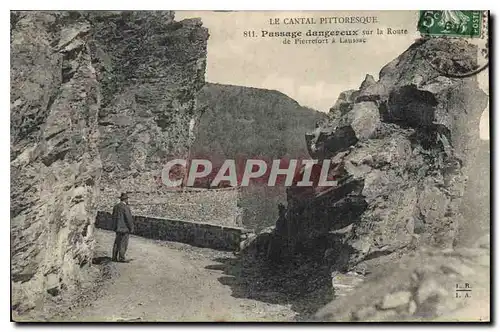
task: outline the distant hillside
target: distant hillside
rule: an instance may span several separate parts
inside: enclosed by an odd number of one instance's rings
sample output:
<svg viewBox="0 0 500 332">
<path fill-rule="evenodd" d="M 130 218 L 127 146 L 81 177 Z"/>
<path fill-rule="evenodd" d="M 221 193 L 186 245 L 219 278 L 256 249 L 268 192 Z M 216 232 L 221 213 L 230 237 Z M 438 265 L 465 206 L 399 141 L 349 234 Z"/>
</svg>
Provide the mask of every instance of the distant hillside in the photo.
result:
<svg viewBox="0 0 500 332">
<path fill-rule="evenodd" d="M 190 151 L 191 158 L 209 158 L 215 167 L 211 175 L 199 181 L 196 185 L 206 187 L 215 175 L 218 168 L 226 158 L 236 159 L 240 161 L 250 158 L 256 158 L 264 160 L 298 158 L 309 158 L 304 134 L 314 128 L 317 122 L 327 118 L 326 114 L 301 106 L 293 99 L 278 91 L 236 86 L 209 83 L 200 92 L 198 98 L 198 105 L 205 110 L 198 124 L 196 139 Z M 250 182 L 250 186 L 242 188 L 239 204 L 243 211 L 243 223 L 246 227 L 253 228 L 258 230 L 274 224 L 278 215 L 278 203 L 286 203 L 286 195 L 284 186 L 269 187 Z"/>
<path fill-rule="evenodd" d="M 235 158 L 239 156 L 255 158 L 295 158 L 308 156 L 304 133 L 313 129 L 317 121 L 327 118 L 325 114 L 303 106 L 279 91 L 237 86 L 208 83 L 201 91 L 198 97 L 198 104 L 206 109 L 198 125 L 197 136 L 191 148 L 191 156 L 204 157 L 210 157 L 216 159 Z"/>
</svg>

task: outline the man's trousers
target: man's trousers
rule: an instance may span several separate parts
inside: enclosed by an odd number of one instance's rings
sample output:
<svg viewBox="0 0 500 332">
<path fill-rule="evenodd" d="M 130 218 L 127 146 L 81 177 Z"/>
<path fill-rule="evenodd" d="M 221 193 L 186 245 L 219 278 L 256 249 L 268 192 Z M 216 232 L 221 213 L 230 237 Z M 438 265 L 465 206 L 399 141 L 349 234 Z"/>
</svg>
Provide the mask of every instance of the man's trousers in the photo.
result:
<svg viewBox="0 0 500 332">
<path fill-rule="evenodd" d="M 125 260 L 125 255 L 127 250 L 129 237 L 129 233 L 117 232 L 116 231 L 116 235 L 113 248 L 113 255 L 112 259 L 115 261 L 121 261 Z"/>
</svg>

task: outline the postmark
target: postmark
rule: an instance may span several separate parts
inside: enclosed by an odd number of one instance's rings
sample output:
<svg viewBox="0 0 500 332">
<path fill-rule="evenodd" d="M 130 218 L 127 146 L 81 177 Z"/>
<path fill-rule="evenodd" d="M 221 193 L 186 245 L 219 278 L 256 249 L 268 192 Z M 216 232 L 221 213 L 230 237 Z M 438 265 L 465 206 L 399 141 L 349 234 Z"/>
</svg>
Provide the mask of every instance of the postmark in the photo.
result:
<svg viewBox="0 0 500 332">
<path fill-rule="evenodd" d="M 448 39 L 439 41 L 432 39 L 423 41 L 427 44 L 419 50 L 422 57 L 438 72 L 446 77 L 455 78 L 464 78 L 476 75 L 487 68 L 489 63 L 488 50 L 488 41 L 486 40 L 481 43 L 474 43 L 469 40 L 461 38 L 459 39 Z"/>
<path fill-rule="evenodd" d="M 422 42 L 427 42 L 426 46 L 421 48 L 420 52 L 423 58 L 437 71 L 442 75 L 452 78 L 462 78 L 474 76 L 488 68 L 489 62 L 488 17 L 488 11 L 450 11 L 442 10 L 438 11 L 428 10 L 419 11 L 419 17 L 417 28 L 422 37 Z M 445 39 L 434 43 L 433 39 Z"/>
</svg>

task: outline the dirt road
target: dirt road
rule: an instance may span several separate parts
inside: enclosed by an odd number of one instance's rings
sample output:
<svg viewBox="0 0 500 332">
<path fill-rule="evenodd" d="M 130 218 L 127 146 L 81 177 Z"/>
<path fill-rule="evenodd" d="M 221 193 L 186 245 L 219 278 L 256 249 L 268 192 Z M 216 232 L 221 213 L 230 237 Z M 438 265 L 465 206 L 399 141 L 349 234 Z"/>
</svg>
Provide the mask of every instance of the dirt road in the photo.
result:
<svg viewBox="0 0 500 332">
<path fill-rule="evenodd" d="M 73 309 L 63 320 L 80 321 L 203 321 L 277 321 L 292 320 L 296 313 L 290 309 L 290 305 L 273 304 L 246 298 L 234 298 L 230 287 L 221 283 L 218 279 L 225 277 L 219 262 L 213 260 L 232 256 L 232 254 L 208 249 L 197 248 L 178 243 L 155 241 L 132 236 L 129 243 L 128 258 L 133 260 L 129 263 L 119 263 L 109 262 L 109 258 L 100 257 L 104 264 L 111 264 L 108 268 L 115 269 L 112 279 L 104 282 L 98 298 L 88 306 Z M 96 229 L 97 248 L 96 252 L 109 256 L 115 233 Z"/>
</svg>

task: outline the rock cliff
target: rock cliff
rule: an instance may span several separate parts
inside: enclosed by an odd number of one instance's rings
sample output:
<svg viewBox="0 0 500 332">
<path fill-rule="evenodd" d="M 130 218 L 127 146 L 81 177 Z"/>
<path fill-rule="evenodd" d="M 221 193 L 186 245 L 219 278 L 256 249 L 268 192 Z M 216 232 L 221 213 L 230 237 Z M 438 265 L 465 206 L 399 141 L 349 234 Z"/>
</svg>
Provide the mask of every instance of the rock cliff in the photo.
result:
<svg viewBox="0 0 500 332">
<path fill-rule="evenodd" d="M 488 297 L 489 249 L 487 245 L 471 245 L 481 237 L 489 238 L 490 215 L 489 210 L 489 142 L 479 139 L 479 120 L 488 102 L 488 96 L 478 85 L 477 77 L 456 78 L 447 76 L 432 65 L 433 59 L 457 67 L 476 68 L 477 48 L 464 41 L 437 38 L 420 40 L 381 70 L 378 81 L 368 75 L 359 88 L 341 93 L 336 103 L 330 110 L 328 123 L 307 134 L 306 139 L 311 157 L 321 160 L 330 159 L 332 164 L 329 175 L 337 179 L 337 185 L 329 188 L 306 189 L 292 186 L 288 191 L 288 206 L 281 214 L 273 231 L 260 235 L 270 244 L 265 247 L 267 258 L 290 266 L 305 259 L 329 266 L 333 277 L 334 300 L 315 316 L 321 320 L 394 320 L 452 318 L 467 302 L 451 304 L 455 283 L 464 285 L 469 279 L 478 280 L 478 299 L 484 309 Z M 349 281 L 336 286 L 335 276 Z M 342 293 L 347 289 L 353 289 L 351 296 Z M 474 317 L 487 315 L 487 309 Z"/>
<path fill-rule="evenodd" d="M 165 188 L 161 181 L 161 172 L 166 159 L 186 158 L 195 136 L 195 128 L 191 125 L 198 120 L 201 111 L 196 105 L 195 95 L 204 85 L 208 31 L 202 27 L 200 19 L 191 19 L 175 22 L 173 12 L 127 12 L 121 15 L 101 16 L 90 16 L 95 28 L 93 45 L 99 74 L 97 78 L 103 89 L 103 100 L 99 115 L 99 149 L 103 165 L 102 189 L 100 195 L 100 209 L 108 210 L 115 203 L 120 192 L 128 192 L 131 203 L 143 201 Z"/>
<path fill-rule="evenodd" d="M 53 295 L 77 285 L 81 278 L 82 267 L 90 263 L 92 258 L 96 189 L 99 181 L 101 164 L 98 151 L 98 115 L 101 93 L 92 59 L 89 43 L 91 28 L 88 22 L 81 21 L 66 13 L 20 12 L 12 13 L 11 48 L 11 243 L 13 298 L 13 308 L 21 311 L 35 307 L 38 299 L 45 291 Z"/>
<path fill-rule="evenodd" d="M 149 170 L 161 171 L 160 163 L 169 155 L 183 155 L 193 138 L 188 124 L 196 116 L 194 96 L 204 83 L 207 31 L 197 19 L 174 22 L 174 13 L 170 11 L 140 12 L 51 12 L 11 12 L 11 241 L 13 309 L 19 312 L 42 306 L 44 296 L 55 296 L 64 291 L 77 290 L 80 283 L 87 278 L 93 255 L 93 230 L 98 203 L 102 205 L 99 186 L 106 188 L 105 197 L 114 202 L 118 192 L 130 190 L 133 185 L 122 185 L 121 179 L 144 186 L 155 182 Z M 149 180 L 134 179 L 140 173 Z"/>
<path fill-rule="evenodd" d="M 429 54 L 443 58 L 453 58 L 451 54 L 459 54 L 473 66 L 477 52 L 475 47 L 464 42 L 441 39 L 420 40 L 381 70 L 378 82 L 368 75 L 359 89 L 343 92 L 331 110 L 329 123 L 306 135 L 311 156 L 320 160 L 329 158 L 333 165 L 331 175 L 338 179 L 338 184 L 326 193 L 302 199 L 293 187 L 289 192 L 284 227 L 277 227 L 276 232 L 285 241 L 283 253 L 290 256 L 301 252 L 323 257 L 319 252 L 332 248 L 329 259 L 340 269 L 352 269 L 358 264 L 378 257 L 397 256 L 425 244 L 441 248 L 452 248 L 459 238 L 459 230 L 473 223 L 485 225 L 481 232 L 488 232 L 489 214 L 482 220 L 464 219 L 466 206 L 485 206 L 481 199 L 472 199 L 465 204 L 462 200 L 468 187 L 473 189 L 474 183 L 467 183 L 473 165 L 488 163 L 488 158 L 478 159 L 479 151 L 488 149 L 488 142 L 479 140 L 479 119 L 487 104 L 487 96 L 479 87 L 475 77 L 459 79 L 447 77 L 434 69 L 429 60 Z M 474 240 L 483 234 L 469 234 Z"/>
</svg>

